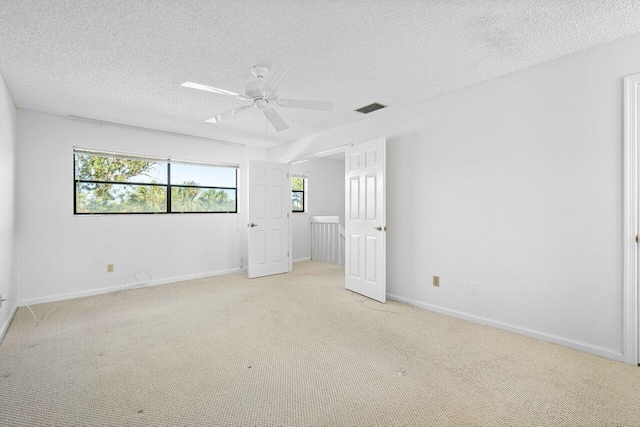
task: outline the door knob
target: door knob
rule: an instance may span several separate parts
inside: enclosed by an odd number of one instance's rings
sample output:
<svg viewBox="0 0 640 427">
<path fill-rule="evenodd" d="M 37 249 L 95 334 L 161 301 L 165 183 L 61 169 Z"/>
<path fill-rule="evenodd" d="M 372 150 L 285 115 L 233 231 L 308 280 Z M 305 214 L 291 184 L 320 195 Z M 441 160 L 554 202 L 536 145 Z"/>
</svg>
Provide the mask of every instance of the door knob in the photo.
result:
<svg viewBox="0 0 640 427">
<path fill-rule="evenodd" d="M 374 229 L 378 231 L 382 231 L 382 226 L 377 226 L 379 227 L 373 227 Z"/>
<path fill-rule="evenodd" d="M 257 224 L 251 223 L 247 225 L 252 228 L 257 226 Z"/>
</svg>

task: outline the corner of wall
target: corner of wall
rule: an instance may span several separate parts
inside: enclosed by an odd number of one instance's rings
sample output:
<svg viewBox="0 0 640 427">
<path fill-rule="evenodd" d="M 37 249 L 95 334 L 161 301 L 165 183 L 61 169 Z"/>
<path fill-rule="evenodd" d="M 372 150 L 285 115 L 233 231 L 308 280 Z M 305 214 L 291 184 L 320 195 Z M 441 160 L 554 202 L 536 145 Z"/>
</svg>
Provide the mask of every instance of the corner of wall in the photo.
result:
<svg viewBox="0 0 640 427">
<path fill-rule="evenodd" d="M 3 183 L 3 200 L 7 203 L 0 212 L 0 292 L 3 299 L 17 299 L 17 279 L 15 254 L 16 250 L 15 226 L 16 210 L 15 172 L 16 130 L 16 119 L 17 109 L 4 80 L 0 74 L 0 179 Z M 17 309 L 16 301 L 6 301 L 0 308 L 0 340 L 2 339 Z"/>
</svg>

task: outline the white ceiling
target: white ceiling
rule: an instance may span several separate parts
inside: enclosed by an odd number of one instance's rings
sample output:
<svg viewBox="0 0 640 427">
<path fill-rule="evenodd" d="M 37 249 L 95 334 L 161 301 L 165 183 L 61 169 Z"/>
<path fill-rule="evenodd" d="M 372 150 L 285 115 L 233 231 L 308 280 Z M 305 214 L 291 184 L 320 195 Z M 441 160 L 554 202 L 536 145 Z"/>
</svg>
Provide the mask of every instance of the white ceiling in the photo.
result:
<svg viewBox="0 0 640 427">
<path fill-rule="evenodd" d="M 353 110 L 376 100 L 393 108 L 450 91 L 640 31 L 640 9 L 638 2 L 613 0 L 482 0 L 398 1 L 354 0 L 317 1 L 307 0 L 230 1 L 210 0 L 98 0 L 54 1 L 0 0 L 0 69 L 17 107 L 61 115 L 72 115 L 247 144 L 266 148 L 364 118 Z M 239 92 L 252 77 L 250 69 L 255 64 L 270 65 L 278 62 L 294 72 L 280 90 L 280 97 L 337 101 L 335 110 L 331 113 L 279 108 L 291 129 L 278 133 L 266 124 L 264 116 L 254 109 L 215 125 L 203 121 L 244 103 L 225 96 L 179 87 L 182 82 L 191 81 Z M 371 114 L 386 114 L 384 109 Z"/>
</svg>

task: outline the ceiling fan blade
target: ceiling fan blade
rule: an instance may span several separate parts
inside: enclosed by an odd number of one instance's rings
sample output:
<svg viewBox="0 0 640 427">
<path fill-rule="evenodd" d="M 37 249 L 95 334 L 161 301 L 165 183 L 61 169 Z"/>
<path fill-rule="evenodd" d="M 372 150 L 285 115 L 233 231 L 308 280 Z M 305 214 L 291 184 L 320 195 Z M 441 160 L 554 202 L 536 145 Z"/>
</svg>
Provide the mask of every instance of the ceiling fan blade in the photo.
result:
<svg viewBox="0 0 640 427">
<path fill-rule="evenodd" d="M 245 106 L 233 109 L 222 113 L 210 119 L 206 120 L 206 122 L 211 123 L 217 123 L 223 120 L 241 112 L 250 109 L 254 107 L 254 105 L 248 105 L 250 106 Z"/>
<path fill-rule="evenodd" d="M 267 119 L 272 125 L 278 133 L 279 132 L 288 129 L 289 127 L 285 121 L 282 118 L 277 111 L 272 109 L 268 108 L 263 110 L 263 112 Z"/>
<path fill-rule="evenodd" d="M 282 65 L 275 64 L 269 72 L 262 87 L 262 93 L 267 92 L 276 93 L 279 88 L 289 77 L 291 73 L 289 70 L 281 66 Z"/>
<path fill-rule="evenodd" d="M 185 82 L 180 86 L 200 90 L 201 90 L 223 95 L 231 96 L 247 101 L 252 101 L 252 99 L 243 95 L 237 94 L 237 93 L 218 88 L 191 82 Z"/>
<path fill-rule="evenodd" d="M 200 90 L 207 91 L 219 94 L 227 95 L 232 96 L 237 96 L 240 94 L 222 89 L 209 86 L 191 82 L 184 82 L 181 86 Z"/>
<path fill-rule="evenodd" d="M 327 111 L 332 111 L 335 103 L 331 101 L 323 101 L 305 100 L 285 99 L 281 99 L 276 102 L 279 106 L 289 108 L 300 108 L 316 110 Z"/>
</svg>

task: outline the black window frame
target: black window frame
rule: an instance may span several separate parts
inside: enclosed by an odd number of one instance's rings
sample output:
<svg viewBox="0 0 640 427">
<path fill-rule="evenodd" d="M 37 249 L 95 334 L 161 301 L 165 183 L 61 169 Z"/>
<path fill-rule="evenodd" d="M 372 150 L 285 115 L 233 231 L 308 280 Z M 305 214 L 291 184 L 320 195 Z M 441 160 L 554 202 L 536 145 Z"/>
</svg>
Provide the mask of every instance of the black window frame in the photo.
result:
<svg viewBox="0 0 640 427">
<path fill-rule="evenodd" d="M 303 187 L 302 185 L 302 190 L 294 190 L 293 187 L 293 182 L 292 185 L 292 213 L 305 213 L 306 211 L 306 202 L 305 198 L 306 192 L 306 178 L 302 176 L 293 176 L 292 175 L 291 180 L 292 182 L 294 178 L 297 178 L 302 179 Z M 293 195 L 296 193 L 301 193 L 302 206 L 302 210 L 295 210 L 293 206 Z"/>
<path fill-rule="evenodd" d="M 174 164 L 189 164 L 193 165 L 226 168 L 231 168 L 235 170 L 235 187 L 199 186 L 201 185 L 179 185 L 171 184 L 171 159 L 160 159 L 167 164 L 167 175 L 166 184 L 158 183 L 144 183 L 113 181 L 87 180 L 76 179 L 76 165 L 78 155 L 93 155 L 97 157 L 109 157 L 107 152 L 101 153 L 91 154 L 92 150 L 81 150 L 77 153 L 74 148 L 73 157 L 73 207 L 74 215 L 84 216 L 99 215 L 155 215 L 178 214 L 219 214 L 238 213 L 238 166 L 227 166 L 197 162 L 181 161 L 174 161 Z M 166 211 L 152 212 L 78 212 L 77 205 L 77 193 L 78 185 L 82 183 L 91 184 L 109 184 L 152 187 L 150 186 L 165 187 L 167 196 Z M 194 188 L 206 190 L 235 190 L 234 209 L 225 211 L 172 211 L 171 195 L 173 187 L 178 188 Z M 160 160 L 151 157 L 147 158 L 140 156 L 140 160 Z M 108 153 L 111 154 L 129 157 L 129 155 L 122 153 Z"/>
</svg>

